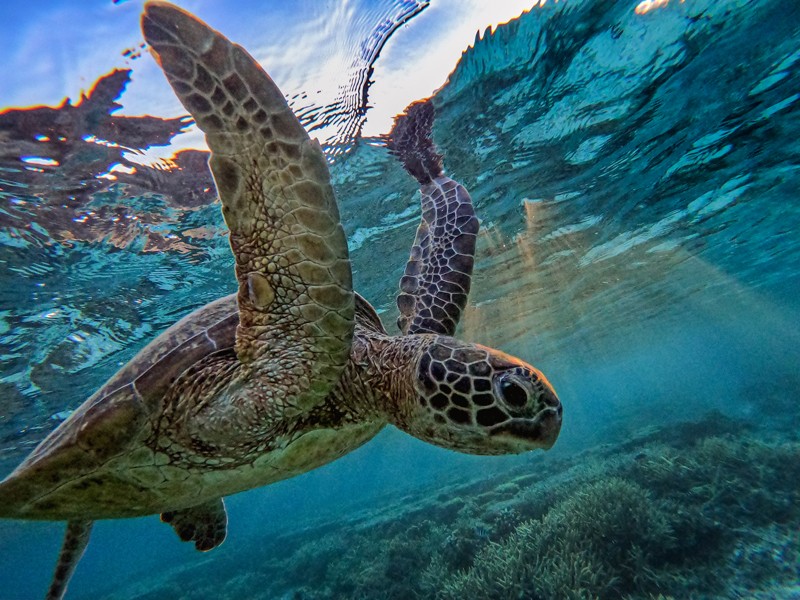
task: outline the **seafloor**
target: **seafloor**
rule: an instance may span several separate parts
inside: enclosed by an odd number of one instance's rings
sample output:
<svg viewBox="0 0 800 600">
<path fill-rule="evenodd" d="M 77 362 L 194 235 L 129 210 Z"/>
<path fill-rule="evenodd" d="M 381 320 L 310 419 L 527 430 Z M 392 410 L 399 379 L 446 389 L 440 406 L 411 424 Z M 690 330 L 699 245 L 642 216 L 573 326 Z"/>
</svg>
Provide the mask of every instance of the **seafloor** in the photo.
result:
<svg viewBox="0 0 800 600">
<path fill-rule="evenodd" d="M 224 558 L 166 571 L 139 583 L 130 583 L 104 599 L 173 600 L 219 599 L 427 598 L 558 599 L 753 598 L 800 598 L 800 439 L 796 431 L 780 430 L 773 421 L 760 428 L 713 413 L 703 420 L 641 431 L 631 439 L 605 444 L 567 458 L 544 462 L 535 456 L 505 475 L 424 489 L 406 497 L 371 500 L 362 507 L 328 525 L 322 523 L 287 535 L 243 543 Z"/>
</svg>

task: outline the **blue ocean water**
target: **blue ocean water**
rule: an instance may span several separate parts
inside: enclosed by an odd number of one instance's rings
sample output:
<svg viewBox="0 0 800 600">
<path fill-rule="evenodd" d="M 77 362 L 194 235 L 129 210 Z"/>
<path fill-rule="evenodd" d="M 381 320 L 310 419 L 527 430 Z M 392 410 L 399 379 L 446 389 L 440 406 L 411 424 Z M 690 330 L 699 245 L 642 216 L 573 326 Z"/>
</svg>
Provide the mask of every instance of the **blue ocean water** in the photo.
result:
<svg viewBox="0 0 800 600">
<path fill-rule="evenodd" d="M 588 598 L 793 598 L 800 594 L 798 395 L 800 388 L 800 206 L 799 201 L 800 6 L 776 0 L 636 2 L 564 0 L 546 3 L 474 43 L 433 99 L 437 114 L 434 132 L 448 174 L 471 190 L 481 222 L 473 290 L 458 336 L 518 354 L 546 372 L 566 408 L 561 438 L 550 452 L 510 457 L 472 457 L 430 447 L 391 428 L 350 456 L 310 474 L 230 498 L 228 541 L 210 554 L 199 555 L 154 518 L 99 523 L 69 591 L 69 598 L 383 598 L 387 597 Z M 195 307 L 233 291 L 232 260 L 200 156 L 185 155 L 179 169 L 96 182 L 112 159 L 73 149 L 54 158 L 58 166 L 19 161 L 29 147 L 8 132 L 23 131 L 21 121 L 1 122 L 0 261 L 1 441 L 4 475 L 52 428 L 152 337 Z M 360 138 L 347 153 L 332 152 L 332 176 L 350 246 L 356 288 L 379 309 L 388 329 L 395 321 L 394 297 L 417 222 L 417 188 L 378 139 Z M 19 599 L 42 597 L 60 544 L 61 524 L 1 522 L 0 594 Z M 108 109 L 115 87 L 91 110 L 62 113 L 85 128 Z M 167 139 L 186 124 L 138 124 Z"/>
</svg>

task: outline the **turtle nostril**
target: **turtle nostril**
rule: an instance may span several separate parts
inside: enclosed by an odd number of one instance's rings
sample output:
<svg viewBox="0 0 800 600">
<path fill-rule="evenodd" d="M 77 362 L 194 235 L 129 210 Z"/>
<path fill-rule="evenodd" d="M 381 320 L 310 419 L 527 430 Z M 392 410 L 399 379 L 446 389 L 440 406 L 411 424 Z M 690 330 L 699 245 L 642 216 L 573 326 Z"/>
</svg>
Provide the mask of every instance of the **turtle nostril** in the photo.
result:
<svg viewBox="0 0 800 600">
<path fill-rule="evenodd" d="M 562 409 L 561 404 L 558 398 L 555 393 L 549 390 L 545 390 L 540 397 L 543 404 L 547 406 L 557 408 L 560 415 Z"/>
</svg>

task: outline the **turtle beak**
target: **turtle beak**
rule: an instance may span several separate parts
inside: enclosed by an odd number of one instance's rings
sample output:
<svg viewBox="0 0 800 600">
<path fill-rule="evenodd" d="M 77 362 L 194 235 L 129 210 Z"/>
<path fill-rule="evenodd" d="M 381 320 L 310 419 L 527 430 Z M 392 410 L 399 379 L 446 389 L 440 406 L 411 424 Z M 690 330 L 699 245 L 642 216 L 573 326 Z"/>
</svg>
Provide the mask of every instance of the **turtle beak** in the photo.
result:
<svg viewBox="0 0 800 600">
<path fill-rule="evenodd" d="M 562 423 L 562 415 L 563 411 L 560 402 L 557 407 L 549 407 L 545 409 L 536 417 L 534 426 L 538 428 L 540 436 L 539 440 L 542 448 L 546 450 L 551 448 L 555 443 L 559 435 Z"/>
<path fill-rule="evenodd" d="M 492 429 L 491 436 L 506 436 L 511 438 L 521 447 L 520 451 L 535 449 L 550 449 L 555 443 L 561 430 L 563 409 L 561 404 L 553 389 L 548 387 L 539 399 L 543 407 L 535 416 L 527 418 L 514 418 L 499 425 Z"/>
<path fill-rule="evenodd" d="M 559 435 L 562 424 L 563 407 L 553 388 L 548 384 L 540 400 L 547 406 L 534 418 L 539 422 L 542 433 L 542 438 L 545 444 L 542 448 L 547 449 L 552 447 Z"/>
<path fill-rule="evenodd" d="M 521 451 L 529 449 L 550 449 L 554 444 L 560 432 L 562 420 L 561 416 L 562 412 L 560 406 L 556 408 L 549 407 L 543 410 L 532 419 L 516 418 L 502 424 L 493 429 L 491 433 L 492 436 L 507 436 L 512 438 L 522 446 Z"/>
</svg>

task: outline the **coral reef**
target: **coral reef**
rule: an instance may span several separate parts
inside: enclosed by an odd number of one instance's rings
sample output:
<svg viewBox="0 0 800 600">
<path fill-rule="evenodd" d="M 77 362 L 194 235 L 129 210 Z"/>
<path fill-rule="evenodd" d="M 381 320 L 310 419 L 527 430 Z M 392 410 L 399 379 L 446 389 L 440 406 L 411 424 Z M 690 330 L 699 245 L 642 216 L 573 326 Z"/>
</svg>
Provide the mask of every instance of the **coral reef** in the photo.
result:
<svg viewBox="0 0 800 600">
<path fill-rule="evenodd" d="M 208 564 L 167 573 L 160 584 L 151 579 L 110 598 L 154 599 L 167 596 L 187 600 L 209 597 L 315 600 L 330 598 L 484 598 L 668 600 L 672 598 L 791 597 L 800 575 L 800 440 L 785 433 L 781 436 L 755 431 L 716 414 L 701 422 L 654 429 L 616 446 L 608 445 L 571 457 L 546 462 L 533 456 L 528 464 L 494 479 L 466 482 L 385 505 L 381 509 L 354 515 L 324 529 L 311 528 L 266 542 L 245 544 Z"/>
<path fill-rule="evenodd" d="M 658 578 L 652 568 L 675 544 L 668 507 L 655 504 L 649 494 L 637 484 L 615 477 L 594 482 L 556 505 L 541 519 L 533 519 L 523 523 L 503 542 L 489 545 L 476 559 L 470 570 L 453 574 L 441 590 L 430 589 L 431 595 L 443 598 L 485 597 L 490 598 L 519 598 L 521 593 L 538 598 L 618 598 L 622 591 L 655 585 Z"/>
</svg>

